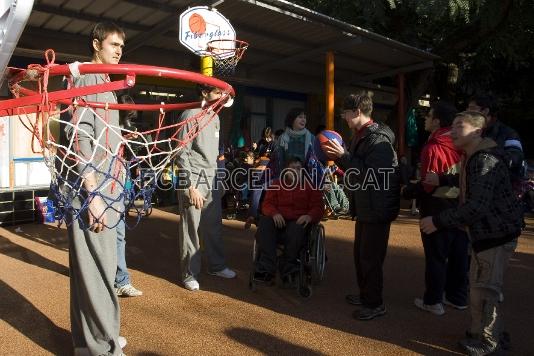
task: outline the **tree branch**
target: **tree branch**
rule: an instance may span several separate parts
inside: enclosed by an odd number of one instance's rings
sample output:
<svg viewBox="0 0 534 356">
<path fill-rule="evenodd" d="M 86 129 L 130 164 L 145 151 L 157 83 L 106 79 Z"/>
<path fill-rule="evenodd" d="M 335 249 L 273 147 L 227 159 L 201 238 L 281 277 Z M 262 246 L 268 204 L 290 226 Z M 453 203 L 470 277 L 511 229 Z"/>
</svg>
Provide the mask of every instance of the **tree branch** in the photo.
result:
<svg viewBox="0 0 534 356">
<path fill-rule="evenodd" d="M 514 4 L 514 0 L 502 0 L 496 3 L 500 5 L 499 17 L 493 22 L 493 26 L 483 27 L 482 24 L 481 16 L 471 23 L 458 29 L 450 35 L 436 48 L 435 53 L 443 57 L 444 60 L 448 60 L 452 57 L 456 57 L 458 53 L 463 52 L 467 50 L 476 48 L 482 43 L 499 32 L 507 24 Z"/>
</svg>

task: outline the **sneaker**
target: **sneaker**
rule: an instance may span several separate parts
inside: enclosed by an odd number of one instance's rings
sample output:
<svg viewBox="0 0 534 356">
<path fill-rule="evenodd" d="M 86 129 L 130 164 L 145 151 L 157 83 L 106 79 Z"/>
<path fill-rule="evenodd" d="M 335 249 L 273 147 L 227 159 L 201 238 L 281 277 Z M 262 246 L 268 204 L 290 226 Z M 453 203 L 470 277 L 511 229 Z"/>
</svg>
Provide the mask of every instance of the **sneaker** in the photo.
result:
<svg viewBox="0 0 534 356">
<path fill-rule="evenodd" d="M 415 306 L 421 309 L 422 310 L 427 311 L 433 314 L 437 315 L 441 315 L 445 314 L 445 311 L 442 303 L 438 303 L 431 305 L 425 304 L 422 298 L 416 298 L 414 301 Z"/>
<path fill-rule="evenodd" d="M 489 343 L 480 340 L 472 339 L 464 339 L 459 342 L 460 347 L 470 356 L 483 356 L 498 353 L 499 349 L 499 345 L 493 345 Z"/>
<path fill-rule="evenodd" d="M 274 276 L 272 274 L 265 272 L 254 272 L 253 279 L 257 282 L 265 283 L 267 284 L 271 284 L 273 281 Z"/>
<path fill-rule="evenodd" d="M 499 343 L 502 349 L 507 351 L 511 349 L 512 348 L 511 337 L 510 333 L 509 333 L 506 331 L 502 331 L 500 334 L 499 339 Z"/>
<path fill-rule="evenodd" d="M 127 340 L 126 338 L 122 336 L 118 336 L 118 342 L 121 349 L 123 349 L 127 344 Z"/>
<path fill-rule="evenodd" d="M 127 284 L 116 289 L 116 292 L 117 296 L 122 297 L 135 297 L 140 296 L 144 293 L 143 292 L 137 289 L 130 284 Z"/>
<path fill-rule="evenodd" d="M 190 280 L 183 282 L 185 289 L 189 290 L 190 291 L 195 291 L 199 290 L 199 283 L 195 279 L 191 279 L 193 280 Z"/>
<path fill-rule="evenodd" d="M 375 308 L 369 308 L 365 307 L 362 309 L 353 313 L 353 317 L 359 320 L 370 320 L 375 318 L 386 314 L 386 309 L 384 305 L 384 304 L 381 305 Z"/>
<path fill-rule="evenodd" d="M 466 310 L 468 307 L 468 305 L 458 305 L 451 302 L 445 298 L 443 300 L 443 304 L 444 304 L 458 310 Z"/>
<path fill-rule="evenodd" d="M 352 305 L 358 305 L 356 306 L 362 305 L 362 303 L 359 295 L 349 294 L 345 297 L 346 302 Z"/>
<path fill-rule="evenodd" d="M 223 270 L 214 272 L 208 272 L 208 274 L 215 276 L 221 277 L 222 278 L 231 279 L 236 277 L 236 272 L 226 267 Z"/>
<path fill-rule="evenodd" d="M 74 356 L 90 356 L 92 355 L 88 348 L 86 347 L 82 347 L 84 348 L 74 348 Z M 122 349 L 127 345 L 127 341 L 125 337 L 119 335 L 117 340 L 120 348 Z M 121 356 L 125 356 L 125 354 L 121 352 L 119 355 Z"/>
<path fill-rule="evenodd" d="M 298 275 L 295 273 L 289 273 L 281 277 L 282 283 L 282 288 L 289 289 L 296 288 L 298 283 L 297 284 Z"/>
<path fill-rule="evenodd" d="M 463 349 L 467 346 L 476 344 L 480 343 L 480 340 L 478 338 L 474 337 L 468 332 L 466 332 L 466 338 L 462 339 L 459 342 L 458 340 L 458 345 Z"/>
</svg>

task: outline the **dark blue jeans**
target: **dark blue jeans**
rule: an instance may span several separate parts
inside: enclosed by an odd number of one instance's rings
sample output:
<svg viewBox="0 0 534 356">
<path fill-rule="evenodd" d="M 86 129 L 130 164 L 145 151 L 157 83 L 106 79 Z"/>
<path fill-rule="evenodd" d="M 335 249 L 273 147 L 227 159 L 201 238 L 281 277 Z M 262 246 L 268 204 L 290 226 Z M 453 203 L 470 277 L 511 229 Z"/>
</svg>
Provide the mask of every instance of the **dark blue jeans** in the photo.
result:
<svg viewBox="0 0 534 356">
<path fill-rule="evenodd" d="M 422 239 L 425 255 L 425 284 L 426 288 L 424 296 L 424 303 L 430 305 L 442 302 L 444 293 L 448 301 L 457 305 L 467 305 L 468 281 L 468 251 L 469 241 L 466 232 L 458 229 L 441 229 L 429 235 L 422 233 Z"/>
<path fill-rule="evenodd" d="M 115 287 L 119 288 L 130 283 L 130 276 L 127 268 L 126 261 L 126 254 L 125 247 L 126 243 L 125 238 L 125 224 L 123 218 L 116 227 L 117 239 L 117 270 L 115 278 Z"/>
</svg>

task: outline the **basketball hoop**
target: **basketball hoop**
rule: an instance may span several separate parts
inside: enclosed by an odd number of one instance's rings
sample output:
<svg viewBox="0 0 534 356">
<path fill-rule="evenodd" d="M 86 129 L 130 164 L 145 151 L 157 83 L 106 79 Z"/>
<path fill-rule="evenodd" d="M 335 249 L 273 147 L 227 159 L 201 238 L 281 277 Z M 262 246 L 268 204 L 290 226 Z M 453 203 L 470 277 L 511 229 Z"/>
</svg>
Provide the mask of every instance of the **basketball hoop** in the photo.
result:
<svg viewBox="0 0 534 356">
<path fill-rule="evenodd" d="M 205 54 L 213 58 L 213 62 L 214 76 L 224 78 L 234 76 L 236 67 L 238 63 L 247 49 L 249 44 L 245 41 L 229 39 L 219 39 L 208 42 Z"/>
<path fill-rule="evenodd" d="M 57 204 L 58 220 L 67 222 L 66 215 L 74 217 L 69 222 L 78 221 L 83 225 L 90 200 L 98 196 L 107 204 L 105 209 L 122 213 L 134 206 L 138 221 L 151 208 L 151 198 L 161 174 L 186 144 L 195 138 L 216 116 L 223 106 L 227 106 L 235 94 L 234 89 L 223 81 L 196 73 L 182 70 L 144 65 L 75 63 L 67 65 L 54 64 L 54 52 L 48 49 L 45 53 L 46 65 L 31 65 L 26 69 L 11 68 L 9 84 L 15 99 L 0 101 L 0 116 L 13 116 L 19 119 L 32 134 L 32 141 L 43 156 L 52 178 L 51 191 Z M 85 100 L 87 95 L 109 92 L 134 87 L 136 75 L 171 79 L 216 87 L 222 91 L 221 98 L 213 102 L 159 103 L 150 104 L 90 102 Z M 110 110 L 126 111 L 155 111 L 157 115 L 156 126 L 148 130 L 138 131 L 129 127 L 121 127 L 111 123 L 108 115 Z M 49 78 L 55 76 L 65 76 L 68 81 L 86 74 L 118 75 L 124 78 L 90 86 L 70 87 L 62 90 L 48 91 Z M 93 115 L 95 123 L 104 128 L 91 142 L 92 156 L 88 157 L 80 152 L 78 136 L 92 137 L 80 123 L 82 115 Z M 165 117 L 168 112 L 200 107 L 198 114 L 178 123 L 166 122 Z M 90 192 L 85 189 L 83 184 L 87 172 L 92 172 L 99 177 L 98 187 Z M 75 134 L 66 140 L 58 138 L 58 127 L 66 128 Z M 24 87 L 22 82 L 37 81 L 37 92 Z M 131 172 L 142 169 L 147 173 L 134 176 Z M 66 115 L 60 115 L 68 111 L 72 113 L 71 120 L 65 120 Z M 113 148 L 108 136 L 119 142 Z M 134 205 L 135 200 L 143 200 L 143 206 Z M 102 164 L 104 158 L 109 166 Z"/>
</svg>

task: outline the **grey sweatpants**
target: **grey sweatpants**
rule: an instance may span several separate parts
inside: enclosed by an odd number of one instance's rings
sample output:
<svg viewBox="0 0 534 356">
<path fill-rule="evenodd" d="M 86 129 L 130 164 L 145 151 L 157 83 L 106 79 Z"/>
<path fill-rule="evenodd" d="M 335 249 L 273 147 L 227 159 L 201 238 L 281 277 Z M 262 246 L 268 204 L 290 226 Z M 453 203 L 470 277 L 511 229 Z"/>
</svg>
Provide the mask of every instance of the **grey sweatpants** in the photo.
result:
<svg viewBox="0 0 534 356">
<path fill-rule="evenodd" d="M 98 234 L 87 230 L 82 230 L 78 221 L 73 221 L 68 228 L 69 248 L 71 332 L 75 350 L 80 349 L 91 355 L 120 355 L 122 351 L 119 345 L 118 340 L 120 325 L 120 312 L 118 300 L 114 290 L 114 283 L 117 266 L 116 229 L 105 229 Z"/>
<path fill-rule="evenodd" d="M 188 190 L 178 190 L 178 194 L 179 214 L 180 214 L 178 246 L 180 262 L 180 279 L 184 282 L 197 278 L 201 270 L 201 261 L 200 238 L 202 238 L 203 246 L 207 256 L 209 265 L 207 269 L 211 272 L 221 271 L 226 267 L 224 253 L 224 246 L 222 238 L 221 190 L 209 190 L 206 185 L 199 185 L 197 188 L 206 199 L 202 209 L 198 209 L 193 205 L 190 204 Z"/>
</svg>

